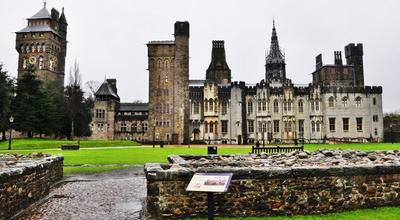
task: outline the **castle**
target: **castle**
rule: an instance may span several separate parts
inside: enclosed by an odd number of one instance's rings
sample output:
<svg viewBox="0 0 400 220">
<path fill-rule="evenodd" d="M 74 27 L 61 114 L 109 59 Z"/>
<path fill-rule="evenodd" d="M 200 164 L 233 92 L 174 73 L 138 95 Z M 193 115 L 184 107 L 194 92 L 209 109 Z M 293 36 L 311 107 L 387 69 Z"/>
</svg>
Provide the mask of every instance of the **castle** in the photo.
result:
<svg viewBox="0 0 400 220">
<path fill-rule="evenodd" d="M 213 41 L 210 65 L 207 70 L 205 80 L 189 80 L 189 22 L 175 22 L 175 41 L 152 41 L 148 42 L 149 103 L 120 103 L 117 91 L 115 79 L 106 80 L 95 94 L 96 98 L 92 125 L 93 138 L 110 139 L 130 139 L 142 141 L 161 141 L 176 144 L 194 142 L 204 142 L 238 144 L 243 144 L 259 142 L 270 143 L 322 142 L 327 140 L 360 142 L 373 141 L 383 141 L 382 87 L 364 86 L 363 53 L 363 44 L 348 44 L 344 51 L 346 64 L 343 63 L 341 51 L 334 51 L 334 64 L 324 65 L 321 54 L 317 56 L 315 70 L 312 74 L 312 83 L 305 85 L 294 84 L 286 75 L 285 57 L 280 48 L 275 23 L 273 26 L 269 52 L 265 59 L 265 78 L 256 84 L 241 82 L 231 82 L 231 71 L 226 61 L 224 41 Z"/>
<path fill-rule="evenodd" d="M 55 8 L 51 9 L 51 14 L 46 7 L 46 3 L 44 3 L 44 7 L 31 17 L 26 20 L 28 20 L 27 27 L 24 28 L 16 33 L 16 49 L 19 55 L 18 62 L 18 78 L 21 78 L 29 69 L 29 65 L 33 66 L 35 70 L 34 74 L 43 81 L 52 82 L 59 88 L 63 88 L 64 84 L 65 66 L 65 60 L 67 48 L 67 28 L 68 24 L 63 9 L 61 15 Z"/>
</svg>

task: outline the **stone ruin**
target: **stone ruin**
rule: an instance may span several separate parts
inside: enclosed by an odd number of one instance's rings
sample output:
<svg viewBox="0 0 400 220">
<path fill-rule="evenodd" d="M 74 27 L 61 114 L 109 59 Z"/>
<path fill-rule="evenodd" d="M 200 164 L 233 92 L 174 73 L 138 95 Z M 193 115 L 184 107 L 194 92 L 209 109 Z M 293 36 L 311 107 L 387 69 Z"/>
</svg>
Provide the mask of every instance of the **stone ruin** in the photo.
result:
<svg viewBox="0 0 400 220">
<path fill-rule="evenodd" d="M 38 153 L 33 153 L 28 155 L 12 154 L 0 154 L 0 219 L 7 219 L 11 218 L 35 202 L 44 197 L 48 194 L 51 186 L 62 178 L 63 174 L 63 156 L 57 155 L 49 155 Z"/>
<path fill-rule="evenodd" d="M 147 181 L 147 219 L 168 219 L 198 216 L 207 216 L 207 193 L 189 192 L 184 191 L 194 173 L 218 172 L 233 173 L 231 185 L 226 193 L 216 193 L 214 197 L 215 205 L 215 214 L 221 216 L 266 216 L 323 213 L 400 204 L 400 151 L 380 151 L 368 152 L 348 150 L 320 150 L 312 152 L 301 152 L 297 151 L 284 154 L 263 154 L 200 156 L 169 156 L 170 164 L 165 165 L 157 164 L 146 164 L 145 169 Z"/>
</svg>

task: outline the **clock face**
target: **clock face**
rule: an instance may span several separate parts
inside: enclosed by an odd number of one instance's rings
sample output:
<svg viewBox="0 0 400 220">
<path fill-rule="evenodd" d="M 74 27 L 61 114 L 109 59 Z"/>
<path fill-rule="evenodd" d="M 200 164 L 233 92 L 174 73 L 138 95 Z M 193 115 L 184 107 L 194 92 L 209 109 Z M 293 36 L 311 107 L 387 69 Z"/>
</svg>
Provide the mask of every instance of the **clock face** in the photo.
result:
<svg viewBox="0 0 400 220">
<path fill-rule="evenodd" d="M 29 63 L 31 64 L 35 64 L 36 62 L 36 57 L 35 56 L 31 56 L 30 58 L 29 56 Z"/>
</svg>

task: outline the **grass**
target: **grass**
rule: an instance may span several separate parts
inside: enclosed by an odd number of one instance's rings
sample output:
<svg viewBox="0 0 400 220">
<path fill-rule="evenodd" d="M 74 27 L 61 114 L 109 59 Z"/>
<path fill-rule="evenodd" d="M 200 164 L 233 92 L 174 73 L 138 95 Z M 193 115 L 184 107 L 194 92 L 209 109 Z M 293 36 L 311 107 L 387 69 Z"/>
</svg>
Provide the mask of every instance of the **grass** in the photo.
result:
<svg viewBox="0 0 400 220">
<path fill-rule="evenodd" d="M 268 217 L 257 217 L 235 218 L 215 218 L 218 220 L 278 220 L 379 220 L 396 220 L 400 219 L 400 207 L 383 207 L 381 208 L 363 209 L 359 210 L 349 211 L 337 213 L 333 213 L 316 215 L 302 215 L 290 216 Z M 198 220 L 206 218 L 190 218 L 190 220 L 198 219 Z"/>
<path fill-rule="evenodd" d="M 63 144 L 77 144 L 76 140 L 72 141 L 64 140 L 55 140 L 49 139 L 34 138 L 30 139 L 12 139 L 12 150 L 25 150 L 42 149 L 59 148 Z M 96 147 L 104 147 L 127 146 L 136 146 L 141 145 L 136 142 L 132 141 L 118 140 L 107 141 L 103 140 L 81 140 L 79 145 L 83 148 Z M 8 149 L 9 141 L 0 141 L 0 150 L 4 150 Z"/>
</svg>

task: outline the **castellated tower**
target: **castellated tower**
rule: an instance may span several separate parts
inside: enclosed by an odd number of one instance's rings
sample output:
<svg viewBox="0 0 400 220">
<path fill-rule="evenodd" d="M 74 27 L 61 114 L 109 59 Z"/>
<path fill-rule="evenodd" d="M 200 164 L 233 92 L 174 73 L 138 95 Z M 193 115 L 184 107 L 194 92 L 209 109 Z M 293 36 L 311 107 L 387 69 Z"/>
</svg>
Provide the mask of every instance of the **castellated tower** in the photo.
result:
<svg viewBox="0 0 400 220">
<path fill-rule="evenodd" d="M 149 90 L 149 127 L 147 137 L 149 141 L 163 142 L 176 144 L 189 143 L 189 86 L 189 22 L 184 22 L 176 22 L 174 31 L 175 41 L 152 41 L 147 44 L 148 48 Z"/>
<path fill-rule="evenodd" d="M 18 78 L 22 77 L 27 71 L 29 66 L 33 66 L 35 70 L 34 74 L 43 81 L 48 82 L 54 82 L 58 87 L 62 88 L 64 84 L 65 66 L 65 61 L 67 46 L 67 28 L 68 24 L 63 9 L 61 14 L 54 8 L 49 12 L 46 7 L 46 2 L 41 10 L 31 17 L 27 19 L 28 21 L 27 27 L 17 32 L 16 33 L 16 49 L 19 53 L 18 68 Z"/>
</svg>

